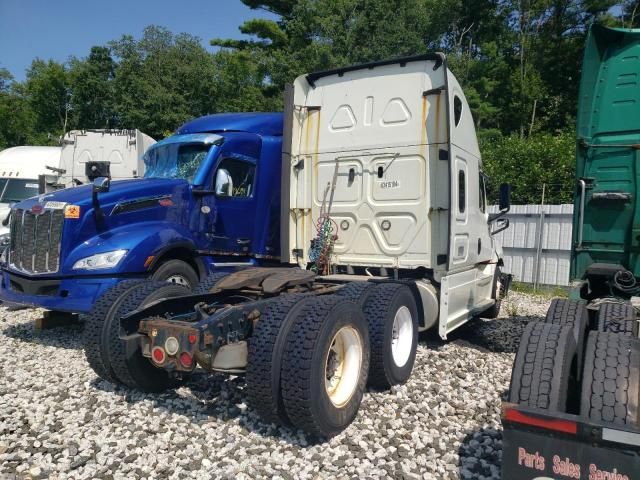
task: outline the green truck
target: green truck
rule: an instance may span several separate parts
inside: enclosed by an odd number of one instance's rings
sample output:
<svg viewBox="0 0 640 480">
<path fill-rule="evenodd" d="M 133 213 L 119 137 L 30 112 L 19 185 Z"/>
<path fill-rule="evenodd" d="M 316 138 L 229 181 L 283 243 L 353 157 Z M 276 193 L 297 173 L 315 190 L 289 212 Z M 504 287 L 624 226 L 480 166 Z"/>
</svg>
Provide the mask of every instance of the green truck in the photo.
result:
<svg viewBox="0 0 640 480">
<path fill-rule="evenodd" d="M 508 480 L 551 479 L 625 480 L 640 479 L 640 345 L 637 310 L 640 302 L 640 30 L 615 29 L 594 25 L 588 34 L 581 79 L 577 126 L 576 181 L 571 266 L 572 290 L 568 299 L 553 299 L 544 320 L 529 323 L 523 332 L 514 362 L 508 398 L 503 405 L 503 478 Z"/>
</svg>

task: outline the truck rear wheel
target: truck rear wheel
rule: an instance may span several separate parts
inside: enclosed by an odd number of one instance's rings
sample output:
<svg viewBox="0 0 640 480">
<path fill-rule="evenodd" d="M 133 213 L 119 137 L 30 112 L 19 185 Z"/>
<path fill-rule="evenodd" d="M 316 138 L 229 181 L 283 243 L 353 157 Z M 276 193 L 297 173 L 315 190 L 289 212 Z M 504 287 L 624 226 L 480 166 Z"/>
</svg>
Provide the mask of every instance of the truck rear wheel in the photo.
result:
<svg viewBox="0 0 640 480">
<path fill-rule="evenodd" d="M 281 389 L 287 416 L 294 425 L 315 438 L 329 438 L 341 432 L 351 423 L 357 414 L 365 388 L 369 364 L 369 339 L 367 326 L 361 309 L 351 301 L 336 295 L 313 297 L 310 301 L 305 301 L 292 320 L 292 325 L 286 340 L 281 376 Z"/>
<path fill-rule="evenodd" d="M 592 420 L 608 422 L 620 425 L 637 425 L 640 421 L 640 340 L 613 333 L 591 331 L 589 335 L 586 350 L 581 399 L 581 414 Z"/>
<path fill-rule="evenodd" d="M 224 278 L 229 275 L 230 272 L 217 272 L 210 274 L 203 280 L 202 280 L 194 290 L 194 294 L 204 294 L 209 293 L 218 282 Z"/>
<path fill-rule="evenodd" d="M 576 371 L 577 377 L 580 378 L 582 370 L 584 351 L 584 347 L 589 326 L 589 314 L 586 307 L 587 302 L 583 300 L 559 299 L 553 299 L 545 317 L 545 323 L 570 326 L 573 330 L 574 338 L 576 345 L 577 358 Z"/>
<path fill-rule="evenodd" d="M 249 405 L 267 422 L 285 424 L 290 423 L 283 403 L 281 391 L 281 380 L 282 358 L 286 339 L 296 316 L 305 303 L 304 299 L 312 300 L 307 294 L 292 294 L 277 297 L 260 317 L 249 341 L 248 362 L 246 372 L 246 380 Z"/>
<path fill-rule="evenodd" d="M 601 304 L 598 312 L 597 321 L 598 331 L 614 333 L 629 336 L 636 336 L 636 330 L 638 325 L 635 308 L 631 304 L 616 302 L 606 302 Z"/>
<path fill-rule="evenodd" d="M 372 292 L 376 284 L 371 282 L 350 282 L 339 289 L 336 293 L 338 295 L 347 298 L 363 308 L 365 304 Z"/>
<path fill-rule="evenodd" d="M 181 260 L 173 259 L 162 263 L 157 267 L 151 276 L 151 280 L 161 282 L 167 282 L 183 286 L 191 290 L 195 289 L 197 287 L 199 279 L 198 275 L 194 269 L 187 263 Z"/>
<path fill-rule="evenodd" d="M 113 315 L 117 310 L 126 296 L 126 293 L 134 289 L 139 285 L 145 283 L 145 280 L 126 280 L 119 283 L 104 293 L 96 302 L 86 317 L 84 331 L 84 350 L 85 356 L 89 365 L 100 378 L 118 384 L 118 380 L 110 365 L 106 356 L 106 352 L 102 347 L 102 341 L 105 318 Z"/>
<path fill-rule="evenodd" d="M 376 388 L 387 389 L 394 385 L 401 384 L 407 381 L 412 372 L 416 357 L 418 338 L 418 316 L 416 303 L 411 291 L 406 285 L 395 283 L 383 283 L 375 286 L 368 297 L 364 309 L 365 316 L 368 324 L 371 346 L 371 362 L 369 372 L 368 384 Z"/>
<path fill-rule="evenodd" d="M 159 299 L 191 294 L 191 291 L 182 286 L 170 284 L 163 282 L 150 282 L 146 281 L 123 293 L 118 300 L 119 305 L 117 309 L 113 309 L 105 316 L 102 332 L 101 347 L 103 351 L 102 355 L 110 366 L 118 381 L 126 386 L 147 392 L 159 392 L 175 386 L 177 382 L 170 378 L 166 371 L 153 366 L 149 360 L 143 356 L 139 343 L 133 348 L 126 349 L 128 344 L 122 338 L 128 334 L 121 329 L 120 318 L 126 314 Z M 137 332 L 129 335 L 138 336 Z"/>
<path fill-rule="evenodd" d="M 571 374 L 576 356 L 576 346 L 572 327 L 567 325 L 560 325 L 538 322 L 531 322 L 526 327 L 522 335 L 512 371 L 509 393 L 509 401 L 523 405 L 550 411 L 567 412 L 569 390 L 575 390 L 574 381 Z"/>
</svg>

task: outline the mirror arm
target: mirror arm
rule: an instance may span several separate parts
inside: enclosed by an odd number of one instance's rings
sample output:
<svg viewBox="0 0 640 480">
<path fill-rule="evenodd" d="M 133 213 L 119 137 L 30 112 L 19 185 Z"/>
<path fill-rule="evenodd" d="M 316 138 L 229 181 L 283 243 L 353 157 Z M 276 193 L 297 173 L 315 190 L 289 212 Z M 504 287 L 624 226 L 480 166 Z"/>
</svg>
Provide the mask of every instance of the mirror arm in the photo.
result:
<svg viewBox="0 0 640 480">
<path fill-rule="evenodd" d="M 495 230 L 490 232 L 491 237 L 492 236 L 505 230 L 510 226 L 510 222 L 508 218 L 504 220 L 504 224 Z"/>
<path fill-rule="evenodd" d="M 491 214 L 489 214 L 488 222 L 491 223 L 497 220 L 505 215 L 510 211 L 510 207 L 504 209 L 497 213 Z"/>
</svg>

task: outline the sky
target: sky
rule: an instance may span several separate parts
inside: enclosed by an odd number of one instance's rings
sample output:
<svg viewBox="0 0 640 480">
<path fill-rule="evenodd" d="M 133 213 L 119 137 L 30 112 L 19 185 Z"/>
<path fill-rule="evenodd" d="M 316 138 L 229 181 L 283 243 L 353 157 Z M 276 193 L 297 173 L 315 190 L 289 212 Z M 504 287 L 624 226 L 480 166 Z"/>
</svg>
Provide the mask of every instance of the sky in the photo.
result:
<svg viewBox="0 0 640 480">
<path fill-rule="evenodd" d="M 245 20 L 252 18 L 276 18 L 267 12 L 249 9 L 238 0 L 111 0 L 107 1 L 87 0 L 0 0 L 0 68 L 7 68 L 17 80 L 25 79 L 25 71 L 36 57 L 64 62 L 71 56 L 86 57 L 93 45 L 103 45 L 128 33 L 139 39 L 145 26 L 153 24 L 164 26 L 174 33 L 185 32 L 200 37 L 205 47 L 210 50 L 209 41 L 213 37 L 232 38 L 243 38 L 238 28 Z"/>
</svg>

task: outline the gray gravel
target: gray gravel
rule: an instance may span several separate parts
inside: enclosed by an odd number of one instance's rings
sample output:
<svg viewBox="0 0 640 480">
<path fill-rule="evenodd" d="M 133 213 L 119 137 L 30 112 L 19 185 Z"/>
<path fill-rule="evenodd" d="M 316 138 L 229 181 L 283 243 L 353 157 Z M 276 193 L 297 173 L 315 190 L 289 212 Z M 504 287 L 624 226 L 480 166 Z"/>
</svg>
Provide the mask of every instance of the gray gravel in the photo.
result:
<svg viewBox="0 0 640 480">
<path fill-rule="evenodd" d="M 444 343 L 431 334 L 421 337 L 415 370 L 409 383 L 388 392 L 367 392 L 356 421 L 343 433 L 326 444 L 311 445 L 301 432 L 262 423 L 246 406 L 243 378 L 198 374 L 178 390 L 158 395 L 146 395 L 119 388 L 97 378 L 87 364 L 81 348 L 82 326 L 62 327 L 40 333 L 34 332 L 33 323 L 43 312 L 36 310 L 8 311 L 0 307 L 0 478 L 201 478 L 394 478 L 417 479 L 499 478 L 501 455 L 500 399 L 508 387 L 512 361 L 518 338 L 526 322 L 545 313 L 549 299 L 512 293 L 503 306 L 500 320 L 479 320 L 463 327 Z"/>
</svg>

